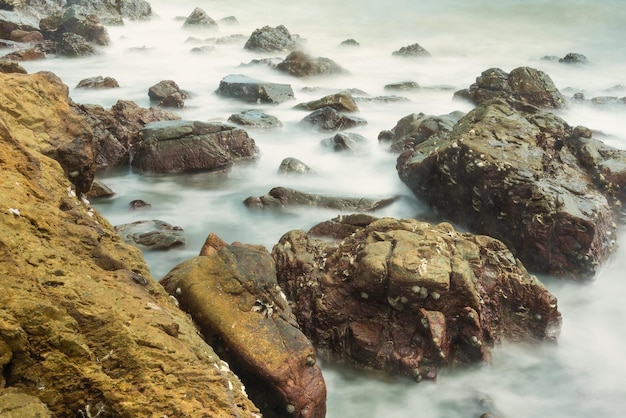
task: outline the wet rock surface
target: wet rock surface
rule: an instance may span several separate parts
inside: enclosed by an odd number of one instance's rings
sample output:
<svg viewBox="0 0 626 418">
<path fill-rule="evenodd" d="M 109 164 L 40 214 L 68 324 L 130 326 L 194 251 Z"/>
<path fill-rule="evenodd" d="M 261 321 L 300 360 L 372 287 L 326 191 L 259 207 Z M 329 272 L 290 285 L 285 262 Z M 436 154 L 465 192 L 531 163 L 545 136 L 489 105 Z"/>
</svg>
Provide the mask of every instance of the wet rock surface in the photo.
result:
<svg viewBox="0 0 626 418">
<path fill-rule="evenodd" d="M 260 52 L 287 52 L 292 51 L 297 47 L 296 40 L 292 36 L 287 28 L 283 25 L 280 25 L 274 28 L 267 26 L 257 29 L 253 32 L 244 45 L 244 49 Z"/>
<path fill-rule="evenodd" d="M 157 220 L 144 220 L 115 226 L 116 232 L 122 236 L 126 242 L 140 247 L 140 248 L 152 250 L 165 250 L 173 248 L 185 246 L 186 242 L 184 231 L 180 226 L 175 226 L 163 221 Z M 144 202 L 139 203 L 134 201 L 130 203 L 135 208 L 150 206 Z"/>
<path fill-rule="evenodd" d="M 460 120 L 449 135 L 431 139 L 400 155 L 397 166 L 401 178 L 417 196 L 424 198 L 443 216 L 469 228 L 473 232 L 489 235 L 501 239 L 530 270 L 569 277 L 591 278 L 614 249 L 616 228 L 615 200 L 598 187 L 593 180 L 593 174 L 576 157 L 581 129 L 575 130 L 557 116 L 521 102 L 494 99 L 477 107 Z"/>
<path fill-rule="evenodd" d="M 565 98 L 556 87 L 549 76 L 542 71 L 527 67 L 519 67 L 508 73 L 498 68 L 492 68 L 484 71 L 468 89 L 457 91 L 453 96 L 479 104 L 494 98 L 513 99 L 520 100 L 541 108 L 562 108 L 565 104 Z"/>
<path fill-rule="evenodd" d="M 321 57 L 313 57 L 301 51 L 293 51 L 284 60 L 276 65 L 276 69 L 296 77 L 305 77 L 327 75 L 346 74 L 348 71 L 329 58 Z"/>
<path fill-rule="evenodd" d="M 359 108 L 351 94 L 348 92 L 342 92 L 334 94 L 328 95 L 316 100 L 296 105 L 294 108 L 303 110 L 314 111 L 326 107 L 330 107 L 339 112 L 358 112 Z"/>
<path fill-rule="evenodd" d="M 134 145 L 131 165 L 141 171 L 148 172 L 170 173 L 224 170 L 239 161 L 253 159 L 258 151 L 253 139 L 248 136 L 246 131 L 226 125 L 201 122 L 200 121 L 172 121 L 154 122 L 144 126 L 140 133 L 140 141 Z"/>
<path fill-rule="evenodd" d="M 283 84 L 267 82 L 259 80 L 240 74 L 231 74 L 222 79 L 216 93 L 221 96 L 238 99 L 250 103 L 262 103 L 279 104 L 294 99 L 294 94 L 290 84 Z"/>
<path fill-rule="evenodd" d="M 316 359 L 315 349 L 299 329 L 294 316 L 276 280 L 276 270 L 269 252 L 243 246 L 229 246 L 214 237 L 211 241 L 217 247 L 210 251 L 202 250 L 207 255 L 190 259 L 177 266 L 161 280 L 163 286 L 178 299 L 180 306 L 192 316 L 198 324 L 205 338 L 228 362 L 246 386 L 247 391 L 265 416 L 278 417 L 324 418 L 326 409 L 326 387 Z"/>
<path fill-rule="evenodd" d="M 417 43 L 415 43 L 410 45 L 402 47 L 398 50 L 393 52 L 392 55 L 406 57 L 429 57 L 432 55 L 427 50 Z"/>
<path fill-rule="evenodd" d="M 367 121 L 362 118 L 350 115 L 346 115 L 329 106 L 322 107 L 324 108 L 316 110 L 308 115 L 299 122 L 301 126 L 315 129 L 321 131 L 333 131 L 344 130 L 367 124 Z"/>
<path fill-rule="evenodd" d="M 394 128 L 388 131 L 383 131 L 379 133 L 378 139 L 380 143 L 388 145 L 390 150 L 396 152 L 401 152 L 405 150 L 412 149 L 416 146 L 435 135 L 451 131 L 453 127 L 464 114 L 461 112 L 453 112 L 449 114 L 437 116 L 431 115 L 426 115 L 422 113 L 408 115 L 399 120 Z"/>
<path fill-rule="evenodd" d="M 258 197 L 249 197 L 245 199 L 244 204 L 249 207 L 268 208 L 279 208 L 289 206 L 310 206 L 342 210 L 345 211 L 374 211 L 389 205 L 396 201 L 396 197 L 381 199 L 328 196 L 303 192 L 294 189 L 282 187 L 275 187 L 268 192 L 268 194 Z"/>
<path fill-rule="evenodd" d="M 502 242 L 489 237 L 456 232 L 450 224 L 434 225 L 413 220 L 378 219 L 362 215 L 341 217 L 314 227 L 316 237 L 301 230 L 286 232 L 272 251 L 278 274 L 278 281 L 290 301 L 302 330 L 322 353 L 331 358 L 351 362 L 363 367 L 411 377 L 417 380 L 435 379 L 440 368 L 488 361 L 492 346 L 504 341 L 530 342 L 554 340 L 561 324 L 556 300 L 535 277 L 530 275 Z"/>
<path fill-rule="evenodd" d="M 262 111 L 253 109 L 254 110 L 247 110 L 231 115 L 228 119 L 228 121 L 245 127 L 262 128 L 268 129 L 273 128 L 278 128 L 283 126 L 282 122 L 276 117 L 263 112 Z"/>
</svg>

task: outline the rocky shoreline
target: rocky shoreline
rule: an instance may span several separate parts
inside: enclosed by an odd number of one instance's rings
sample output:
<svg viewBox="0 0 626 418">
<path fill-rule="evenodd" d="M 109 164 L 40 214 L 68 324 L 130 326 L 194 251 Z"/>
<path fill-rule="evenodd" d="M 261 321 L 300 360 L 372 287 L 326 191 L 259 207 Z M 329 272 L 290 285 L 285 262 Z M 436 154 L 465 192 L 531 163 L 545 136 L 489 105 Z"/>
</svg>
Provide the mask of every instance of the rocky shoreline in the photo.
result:
<svg viewBox="0 0 626 418">
<path fill-rule="evenodd" d="M 556 299 L 530 272 L 590 280 L 613 252 L 626 194 L 626 152 L 607 146 L 584 126 L 572 127 L 553 112 L 568 103 L 546 73 L 524 66 L 508 73 L 496 68 L 485 70 L 469 88 L 453 94 L 476 105 L 468 114 L 408 115 L 379 135 L 380 144 L 397 153 L 397 173 L 417 197 L 431 205 L 440 217 L 468 228 L 469 232 L 458 232 L 449 223 L 375 217 L 376 210 L 394 203 L 396 196 L 377 199 L 331 196 L 275 187 L 267 195 L 245 199 L 245 206 L 270 210 L 288 206 L 316 206 L 351 212 L 306 230 L 287 231 L 271 250 L 248 243 L 227 243 L 211 233 L 198 256 L 178 265 L 158 283 L 152 276 L 137 245 L 162 249 L 185 242 L 182 229 L 170 225 L 155 232 L 132 234 L 112 225 L 92 208 L 86 197 L 95 195 L 94 176 L 98 170 L 129 165 L 141 173 L 182 173 L 223 170 L 255 159 L 260 149 L 245 128 L 282 126 L 263 113 L 241 114 L 222 124 L 185 120 L 165 108 L 183 107 L 188 94 L 168 79 L 148 90 L 155 107 L 145 108 L 121 99 L 109 109 L 71 101 L 66 84 L 51 72 L 27 74 L 18 61 L 54 55 L 88 55 L 109 43 L 104 25 L 151 17 L 148 2 L 128 0 L 109 10 L 100 2 L 83 1 L 67 7 L 44 1 L 0 0 L 0 44 L 12 51 L 0 58 L 0 168 L 3 178 L 0 196 L 0 312 L 0 416 L 155 416 L 324 417 L 326 412 L 326 387 L 316 356 L 415 380 L 436 379 L 438 370 L 488 362 L 492 348 L 503 341 L 531 343 L 557 341 L 561 318 Z M 331 151 L 359 153 L 359 137 L 345 131 L 368 122 L 351 114 L 358 111 L 359 92 L 337 92 L 297 106 L 309 113 L 298 126 L 334 136 L 323 142 Z M 287 54 L 284 61 L 260 63 L 295 77 L 344 74 L 348 71 L 326 57 L 312 57 L 300 50 L 302 40 L 282 26 L 255 30 L 244 47 L 255 51 Z M 291 87 L 233 74 L 222 79 L 216 94 L 246 103 L 281 103 L 294 99 Z M 306 164 L 295 160 L 284 162 L 287 175 L 315 175 Z M 419 60 L 431 55 L 416 43 L 393 53 Z M 217 25 L 200 9 L 195 9 L 184 25 Z M 90 80 L 81 87 L 93 88 L 100 80 Z"/>
</svg>

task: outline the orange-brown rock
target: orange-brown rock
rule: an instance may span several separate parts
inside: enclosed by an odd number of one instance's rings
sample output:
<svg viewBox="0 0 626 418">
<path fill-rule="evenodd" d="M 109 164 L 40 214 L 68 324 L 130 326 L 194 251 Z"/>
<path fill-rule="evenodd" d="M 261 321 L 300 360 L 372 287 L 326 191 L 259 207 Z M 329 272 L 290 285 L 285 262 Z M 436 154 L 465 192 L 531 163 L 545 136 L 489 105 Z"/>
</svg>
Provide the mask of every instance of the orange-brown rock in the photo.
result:
<svg viewBox="0 0 626 418">
<path fill-rule="evenodd" d="M 0 94 L 0 297 L 0 405 L 23 405 L 24 416 L 161 417 L 259 417 L 259 411 L 248 398 L 240 381 L 201 338 L 192 322 L 150 275 L 148 268 L 139 250 L 123 242 L 108 222 L 92 209 L 86 201 L 79 199 L 58 162 L 43 154 L 58 155 L 55 147 L 65 147 L 62 141 L 89 133 L 81 119 L 68 109 L 66 92 L 60 81 L 49 72 L 32 76 L 0 75 L 3 88 Z"/>
</svg>

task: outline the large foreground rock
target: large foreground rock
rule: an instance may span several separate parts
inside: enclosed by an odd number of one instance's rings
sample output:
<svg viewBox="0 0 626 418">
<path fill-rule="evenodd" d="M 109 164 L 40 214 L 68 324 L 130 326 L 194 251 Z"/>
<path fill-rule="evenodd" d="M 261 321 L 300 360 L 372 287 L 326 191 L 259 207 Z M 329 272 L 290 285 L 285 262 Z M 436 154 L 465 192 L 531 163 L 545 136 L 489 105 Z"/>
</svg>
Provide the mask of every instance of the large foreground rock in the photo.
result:
<svg viewBox="0 0 626 418">
<path fill-rule="evenodd" d="M 213 171 L 226 169 L 236 162 L 254 158 L 258 151 L 253 139 L 248 136 L 246 131 L 226 125 L 192 121 L 170 121 L 156 122 L 145 125 L 140 134 L 140 141 L 135 145 L 131 166 L 145 172 L 172 173 L 202 171 Z"/>
<path fill-rule="evenodd" d="M 493 345 L 504 341 L 533 342 L 554 340 L 561 324 L 556 300 L 535 277 L 530 275 L 501 242 L 492 238 L 456 232 L 450 224 L 433 225 L 414 220 L 378 219 L 352 215 L 338 218 L 314 228 L 317 232 L 325 230 L 325 237 L 318 238 L 299 230 L 286 233 L 272 251 L 277 266 L 278 280 L 290 301 L 303 331 L 321 351 L 330 357 L 355 363 L 363 367 L 421 379 L 435 379 L 438 368 L 487 361 Z M 329 242 L 328 236 L 342 240 Z"/>
<path fill-rule="evenodd" d="M 300 331 L 284 296 L 277 283 L 274 263 L 267 250 L 260 250 L 243 246 L 223 246 L 206 252 L 207 256 L 200 256 L 181 263 L 166 275 L 161 282 L 166 289 L 179 300 L 181 307 L 195 319 L 205 337 L 231 365 L 244 382 L 251 397 L 267 417 L 299 417 L 323 418 L 326 410 L 326 389 L 313 346 Z"/>
<path fill-rule="evenodd" d="M 28 103 L 33 98 L 27 93 L 14 103 L 13 112 L 0 111 L 0 295 L 0 404 L 19 405 L 15 416 L 92 417 L 143 417 L 152 416 L 201 417 L 256 417 L 259 411 L 247 397 L 240 381 L 197 333 L 195 326 L 151 276 L 139 250 L 124 243 L 105 219 L 101 217 L 84 201 L 77 198 L 73 187 L 57 162 L 39 152 L 41 133 L 31 127 L 42 126 L 53 132 L 71 131 L 77 117 L 68 112 L 64 121 L 45 109 L 45 99 Z M 12 119 L 17 112 L 29 124 L 17 125 Z M 33 77 L 43 85 L 46 75 Z"/>
<path fill-rule="evenodd" d="M 521 102 L 495 99 L 477 107 L 460 120 L 448 136 L 435 137 L 400 155 L 397 165 L 400 177 L 416 195 L 426 200 L 443 216 L 469 228 L 473 232 L 489 235 L 502 240 L 527 267 L 534 271 L 583 279 L 592 277 L 600 265 L 611 253 L 615 245 L 616 217 L 613 207 L 618 204 L 615 193 L 594 181 L 594 174 L 577 157 L 582 129 L 574 129 L 557 116 Z M 624 170 L 626 153 L 616 151 L 614 168 Z M 624 177 L 614 176 L 613 181 L 623 181 Z M 610 187 L 623 190 L 623 183 Z"/>
<path fill-rule="evenodd" d="M 8 129 L 28 147 L 58 161 L 79 193 L 86 192 L 90 189 L 96 169 L 94 150 L 95 143 L 92 130 L 85 119 L 74 113 L 69 103 L 69 89 L 57 76 L 49 72 L 40 72 L 32 75 L 13 73 L 8 74 L 0 73 L 0 115 Z"/>
</svg>

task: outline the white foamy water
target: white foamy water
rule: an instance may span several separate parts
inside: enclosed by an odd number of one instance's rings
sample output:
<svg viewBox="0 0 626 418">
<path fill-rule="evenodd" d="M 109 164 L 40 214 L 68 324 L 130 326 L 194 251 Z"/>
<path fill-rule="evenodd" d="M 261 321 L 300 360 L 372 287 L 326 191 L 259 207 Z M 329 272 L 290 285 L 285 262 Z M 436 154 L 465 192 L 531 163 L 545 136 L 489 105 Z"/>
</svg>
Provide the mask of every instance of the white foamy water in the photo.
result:
<svg viewBox="0 0 626 418">
<path fill-rule="evenodd" d="M 224 121 L 233 113 L 255 107 L 280 118 L 285 127 L 271 130 L 247 130 L 261 151 L 256 163 L 233 167 L 228 174 L 140 175 L 126 169 L 102 173 L 98 177 L 118 193 L 114 199 L 93 203 L 114 225 L 144 219 L 159 219 L 185 228 L 188 244 L 185 249 L 145 254 L 155 278 L 159 279 L 180 261 L 196 255 L 210 231 L 227 240 L 272 246 L 288 229 L 304 229 L 337 215 L 337 211 L 309 209 L 253 210 L 242 205 L 246 197 L 263 195 L 276 185 L 327 194 L 372 197 L 403 196 L 399 202 L 375 214 L 403 218 L 424 216 L 428 211 L 397 178 L 395 156 L 378 147 L 378 132 L 392 128 L 400 118 L 411 113 L 442 114 L 471 108 L 466 104 L 452 101 L 453 91 L 468 87 L 482 71 L 494 66 L 509 71 L 522 65 L 547 71 L 559 89 L 569 96 L 580 90 L 588 98 L 607 95 L 626 97 L 626 3 L 622 0 L 423 1 L 389 0 L 384 2 L 342 1 L 178 1 L 152 0 L 156 17 L 150 22 L 127 22 L 124 26 L 108 28 L 112 43 L 93 58 L 53 59 L 23 64 L 31 72 L 50 69 L 62 78 L 76 102 L 110 106 L 121 98 L 149 107 L 147 89 L 161 80 L 172 79 L 193 96 L 178 113 L 187 120 Z M 504 346 L 495 350 L 492 363 L 476 368 L 441 373 L 437 383 L 389 382 L 324 364 L 324 373 L 328 388 L 328 417 L 475 417 L 484 411 L 472 399 L 476 392 L 486 393 L 505 417 L 620 417 L 626 409 L 626 326 L 625 302 L 626 243 L 623 230 L 619 249 L 592 283 L 576 284 L 542 278 L 558 299 L 564 325 L 557 345 L 534 347 Z M 359 103 L 360 114 L 369 124 L 352 130 L 368 138 L 368 149 L 361 155 L 334 154 L 323 149 L 318 142 L 333 135 L 301 130 L 295 125 L 308 113 L 291 109 L 295 105 L 345 88 L 357 88 L 373 96 L 388 95 L 383 86 L 403 81 L 416 81 L 424 89 L 404 94 L 411 101 L 394 103 Z M 325 78 L 296 79 L 264 67 L 239 67 L 253 59 L 285 56 L 281 54 L 256 54 L 242 49 L 253 29 L 281 24 L 306 40 L 306 50 L 312 55 L 330 58 L 350 71 L 350 75 Z M 239 73 L 267 81 L 291 84 L 297 100 L 275 106 L 251 106 L 213 94 L 224 76 Z M 626 149 L 626 106 L 596 108 L 577 104 L 560 115 L 572 125 L 582 125 L 606 133 L 610 145 Z M 187 16 L 198 5 L 216 20 L 235 15 L 239 25 L 221 25 L 218 31 L 185 31 L 176 16 Z M 297 157 L 317 171 L 316 177 L 286 177 L 276 174 L 281 160 L 286 157 Z M 98 75 L 116 77 L 122 88 L 103 91 L 74 89 L 81 79 Z M 216 47 L 206 54 L 193 54 L 189 51 L 200 44 L 185 42 L 190 37 L 203 39 L 241 34 L 245 39 L 229 44 L 205 43 Z M 433 58 L 412 60 L 392 56 L 391 52 L 416 42 L 432 53 Z M 569 66 L 540 58 L 547 55 L 561 57 L 570 52 L 583 53 L 592 62 L 586 66 Z M 148 211 L 129 211 L 128 202 L 139 198 L 153 204 Z M 357 48 L 339 48 L 339 43 L 352 37 L 362 45 Z M 319 88 L 313 92 L 301 90 L 305 87 Z"/>
</svg>

